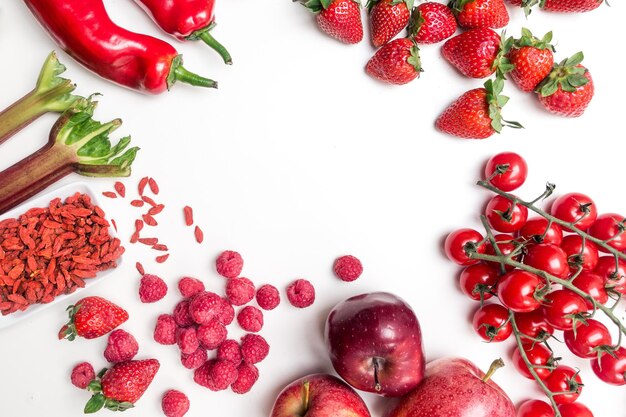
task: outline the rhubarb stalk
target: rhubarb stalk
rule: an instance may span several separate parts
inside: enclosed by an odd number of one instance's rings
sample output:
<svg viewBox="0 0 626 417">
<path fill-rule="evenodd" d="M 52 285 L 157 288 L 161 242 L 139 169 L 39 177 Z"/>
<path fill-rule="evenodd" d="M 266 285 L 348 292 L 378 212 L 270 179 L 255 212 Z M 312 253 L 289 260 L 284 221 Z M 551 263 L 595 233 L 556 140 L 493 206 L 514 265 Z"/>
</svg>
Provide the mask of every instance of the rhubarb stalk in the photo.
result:
<svg viewBox="0 0 626 417">
<path fill-rule="evenodd" d="M 77 87 L 69 80 L 58 76 L 65 71 L 65 67 L 58 60 L 54 51 L 47 56 L 40 73 L 35 88 L 8 108 L 0 112 L 0 145 L 18 131 L 42 115 L 48 112 L 63 112 L 75 103 L 80 97 L 70 93 Z"/>
<path fill-rule="evenodd" d="M 109 135 L 122 124 L 121 119 L 116 119 L 104 124 L 94 120 L 92 116 L 97 103 L 86 99 L 81 99 L 63 113 L 51 129 L 48 142 L 39 150 L 0 173 L 0 214 L 4 213 L 70 173 L 75 172 L 81 175 L 95 177 L 114 177 L 129 176 L 131 172 L 130 167 L 139 148 L 135 147 L 127 149 L 131 137 L 124 137 L 115 145 L 110 144 Z"/>
</svg>

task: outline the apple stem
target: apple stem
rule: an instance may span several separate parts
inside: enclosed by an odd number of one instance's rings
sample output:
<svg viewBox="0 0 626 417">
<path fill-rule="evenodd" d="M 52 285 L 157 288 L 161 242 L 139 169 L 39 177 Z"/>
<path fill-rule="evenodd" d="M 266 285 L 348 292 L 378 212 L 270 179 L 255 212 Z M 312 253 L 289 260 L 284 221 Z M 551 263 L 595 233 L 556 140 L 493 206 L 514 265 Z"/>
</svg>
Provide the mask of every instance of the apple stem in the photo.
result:
<svg viewBox="0 0 626 417">
<path fill-rule="evenodd" d="M 497 370 L 505 366 L 504 362 L 501 358 L 497 358 L 499 359 L 494 360 L 491 365 L 489 369 L 482 379 L 483 382 L 488 382 Z"/>
<path fill-rule="evenodd" d="M 380 392 L 382 388 L 380 383 L 379 380 L 378 373 L 381 366 L 380 362 L 380 358 L 377 357 L 373 359 L 374 373 L 374 380 L 375 384 L 374 388 L 376 392 Z"/>
<path fill-rule="evenodd" d="M 302 393 L 304 407 L 304 411 L 303 415 L 307 413 L 309 407 L 310 393 L 310 382 L 306 380 L 303 384 Z"/>
</svg>

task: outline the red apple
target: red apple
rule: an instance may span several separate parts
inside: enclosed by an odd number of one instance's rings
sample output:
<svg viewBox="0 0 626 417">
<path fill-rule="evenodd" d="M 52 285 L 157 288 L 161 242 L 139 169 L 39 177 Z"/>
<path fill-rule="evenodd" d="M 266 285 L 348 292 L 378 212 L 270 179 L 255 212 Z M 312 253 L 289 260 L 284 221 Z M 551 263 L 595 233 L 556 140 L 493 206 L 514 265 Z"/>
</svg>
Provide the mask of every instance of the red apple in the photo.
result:
<svg viewBox="0 0 626 417">
<path fill-rule="evenodd" d="M 359 395 L 348 385 L 336 377 L 325 374 L 312 374 L 296 380 L 283 389 L 275 401 L 270 417 L 291 417 L 295 416 L 304 417 L 371 417 L 366 405 Z"/>
<path fill-rule="evenodd" d="M 391 397 L 400 397 L 413 390 L 423 378 L 425 364 L 420 326 L 415 314 L 409 305 L 397 296 L 388 293 L 379 292 L 355 296 L 344 301 L 335 306 L 327 318 L 325 332 L 326 343 L 333 366 L 339 375 L 351 385 L 358 389 Z"/>
<path fill-rule="evenodd" d="M 503 366 L 503 362 L 499 360 L 494 362 L 486 375 L 469 360 L 458 358 L 443 358 L 427 364 L 425 378 L 417 388 L 388 410 L 385 417 L 428 417 L 439 416 L 462 417 L 516 417 L 516 412 L 513 403 L 503 390 L 494 382 L 490 378 L 497 368 Z"/>
</svg>

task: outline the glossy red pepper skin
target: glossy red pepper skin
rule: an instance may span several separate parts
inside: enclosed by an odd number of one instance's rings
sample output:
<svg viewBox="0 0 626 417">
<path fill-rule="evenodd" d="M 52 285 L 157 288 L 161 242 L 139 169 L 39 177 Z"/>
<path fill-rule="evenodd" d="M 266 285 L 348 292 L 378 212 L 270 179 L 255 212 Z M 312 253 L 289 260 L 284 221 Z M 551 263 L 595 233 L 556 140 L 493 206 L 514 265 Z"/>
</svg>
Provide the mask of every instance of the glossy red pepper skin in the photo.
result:
<svg viewBox="0 0 626 417">
<path fill-rule="evenodd" d="M 214 10 L 215 0 L 135 0 L 152 18 L 164 31 L 176 37 L 180 40 L 185 40 L 196 32 L 210 27 L 214 22 Z"/>
<path fill-rule="evenodd" d="M 155 94 L 166 91 L 176 79 L 176 70 L 184 70 L 180 65 L 180 59 L 176 49 L 166 42 L 150 36 L 129 31 L 117 25 L 109 18 L 102 0 L 25 0 L 26 4 L 42 25 L 66 52 L 86 67 L 106 79 L 139 91 Z"/>
</svg>

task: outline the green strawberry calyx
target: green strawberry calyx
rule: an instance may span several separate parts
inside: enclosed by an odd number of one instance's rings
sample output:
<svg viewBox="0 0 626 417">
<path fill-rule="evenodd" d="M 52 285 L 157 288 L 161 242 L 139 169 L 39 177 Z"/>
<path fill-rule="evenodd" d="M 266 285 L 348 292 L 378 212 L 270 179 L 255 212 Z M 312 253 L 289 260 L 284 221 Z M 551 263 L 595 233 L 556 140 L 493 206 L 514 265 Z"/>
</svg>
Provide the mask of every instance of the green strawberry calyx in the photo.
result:
<svg viewBox="0 0 626 417">
<path fill-rule="evenodd" d="M 562 91 L 571 92 L 575 92 L 579 88 L 584 86 L 590 82 L 586 75 L 588 70 L 584 67 L 580 65 L 584 59 L 584 52 L 579 52 L 564 60 L 553 68 L 552 72 L 538 85 L 536 92 L 542 96 L 547 97 L 552 95 L 558 91 L 560 86 Z"/>
<path fill-rule="evenodd" d="M 422 12 L 417 8 L 412 10 L 407 29 L 408 34 L 407 37 L 411 38 L 415 38 L 419 33 L 425 22 Z"/>
<path fill-rule="evenodd" d="M 419 53 L 419 48 L 417 44 L 414 40 L 411 40 L 412 44 L 411 48 L 410 49 L 410 55 L 407 59 L 407 63 L 413 66 L 416 72 L 419 73 L 423 72 L 423 69 L 421 63 L 421 59 Z"/>
<path fill-rule="evenodd" d="M 71 305 L 67 307 L 66 311 L 68 311 L 69 319 L 67 323 L 60 329 L 58 336 L 59 339 L 66 339 L 72 342 L 78 336 L 78 332 L 75 325 L 75 318 L 76 314 L 82 305 Z"/>
<path fill-rule="evenodd" d="M 388 3 L 389 6 L 395 6 L 402 3 L 405 3 L 408 10 L 412 10 L 414 5 L 414 0 L 389 0 Z M 372 9 L 378 4 L 382 2 L 384 0 L 367 0 L 365 7 L 367 9 L 368 13 L 371 13 Z"/>
<path fill-rule="evenodd" d="M 499 51 L 492 65 L 492 69 L 495 70 L 497 78 L 502 80 L 506 80 L 506 73 L 507 73 L 515 69 L 515 65 L 510 62 L 508 55 L 514 45 L 515 41 L 514 37 L 506 37 L 506 31 L 503 31 L 499 47 Z"/>
<path fill-rule="evenodd" d="M 487 94 L 486 99 L 489 106 L 489 115 L 492 121 L 491 126 L 497 133 L 501 133 L 503 126 L 519 129 L 524 127 L 519 122 L 504 120 L 501 113 L 502 109 L 509 101 L 509 97 L 502 95 L 504 87 L 504 79 L 497 77 L 495 80 L 488 80 L 484 85 Z"/>
<path fill-rule="evenodd" d="M 90 382 L 86 389 L 94 394 L 86 404 L 84 409 L 84 413 L 87 414 L 95 413 L 103 408 L 113 411 L 124 411 L 134 407 L 134 404 L 127 402 L 123 402 L 107 398 L 102 392 L 102 388 L 101 379 L 106 373 L 108 369 L 104 367 L 98 374 L 94 380 Z"/>
<path fill-rule="evenodd" d="M 462 12 L 467 4 L 475 2 L 477 0 L 450 0 L 448 4 L 448 7 L 456 14 Z"/>
<path fill-rule="evenodd" d="M 532 47 L 541 50 L 549 50 L 555 53 L 555 47 L 551 43 L 553 38 L 553 34 L 551 31 L 545 34 L 543 38 L 540 39 L 534 36 L 530 30 L 526 28 L 522 28 L 522 36 L 514 41 L 514 47 L 518 48 L 527 47 Z"/>
<path fill-rule="evenodd" d="M 329 8 L 336 0 L 292 0 L 295 2 L 299 2 L 312 12 L 314 13 L 318 13 Z M 359 0 L 350 0 L 359 5 L 361 4 Z"/>
</svg>

